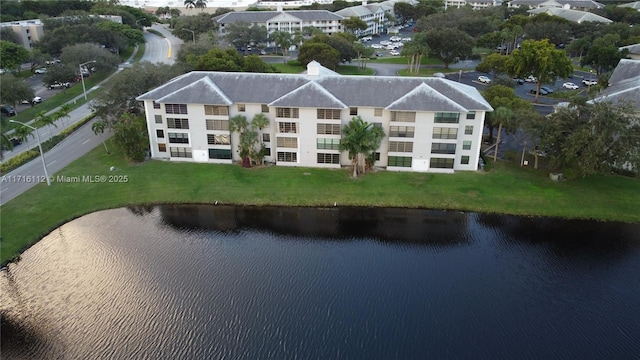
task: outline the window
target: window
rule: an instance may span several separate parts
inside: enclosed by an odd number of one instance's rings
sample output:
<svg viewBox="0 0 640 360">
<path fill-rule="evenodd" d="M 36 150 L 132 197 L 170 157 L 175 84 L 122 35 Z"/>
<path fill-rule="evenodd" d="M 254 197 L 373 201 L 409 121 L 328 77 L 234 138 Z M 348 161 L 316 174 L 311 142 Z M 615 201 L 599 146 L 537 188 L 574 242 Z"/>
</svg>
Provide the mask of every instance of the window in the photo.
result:
<svg viewBox="0 0 640 360">
<path fill-rule="evenodd" d="M 166 152 L 166 144 L 158 144 L 158 151 L 161 152 Z"/>
<path fill-rule="evenodd" d="M 473 133 L 473 126 L 468 125 L 466 126 L 465 127 L 465 135 L 472 135 Z"/>
<path fill-rule="evenodd" d="M 265 147 L 264 150 L 264 156 L 271 156 L 271 148 L 269 147 Z"/>
<path fill-rule="evenodd" d="M 207 134 L 207 143 L 210 145 L 230 145 L 230 136 L 228 135 L 212 134 Z"/>
<path fill-rule="evenodd" d="M 262 104 L 261 107 L 261 112 L 264 113 L 269 113 L 269 108 L 266 104 Z"/>
<path fill-rule="evenodd" d="M 455 124 L 459 123 L 459 113 L 443 112 L 436 112 L 434 122 L 437 123 L 455 123 Z"/>
<path fill-rule="evenodd" d="M 277 137 L 277 147 L 293 148 L 297 148 L 298 147 L 298 143 L 297 138 L 285 137 Z"/>
<path fill-rule="evenodd" d="M 297 162 L 297 153 L 293 152 L 278 152 L 277 155 L 277 161 L 282 162 Z"/>
<path fill-rule="evenodd" d="M 350 115 L 354 116 L 358 115 L 358 108 L 356 107 L 350 107 Z"/>
<path fill-rule="evenodd" d="M 400 137 L 413 138 L 415 129 L 413 126 L 390 126 L 389 137 Z"/>
<path fill-rule="evenodd" d="M 177 143 L 188 144 L 189 140 L 188 133 L 173 133 L 169 132 L 168 135 L 169 139 L 169 143 Z"/>
<path fill-rule="evenodd" d="M 276 108 L 276 117 L 281 118 L 298 118 L 299 116 L 299 109 L 297 108 Z"/>
<path fill-rule="evenodd" d="M 181 119 L 167 118 L 167 127 L 171 129 L 189 129 L 189 120 L 187 119 Z"/>
<path fill-rule="evenodd" d="M 164 130 L 162 130 L 158 129 L 157 131 L 156 129 L 157 138 L 164 138 Z"/>
<path fill-rule="evenodd" d="M 339 159 L 340 155 L 338 154 L 337 154 L 318 153 L 317 156 L 317 163 L 322 164 L 339 164 Z"/>
<path fill-rule="evenodd" d="M 469 141 L 465 140 L 464 142 L 463 140 L 463 150 L 470 150 L 471 148 L 471 141 Z"/>
<path fill-rule="evenodd" d="M 456 146 L 456 144 L 446 143 L 432 143 L 431 148 L 431 153 L 434 154 L 455 154 Z"/>
<path fill-rule="evenodd" d="M 191 158 L 192 156 L 192 149 L 189 147 L 170 147 L 170 156 L 173 157 Z"/>
<path fill-rule="evenodd" d="M 270 142 L 270 134 L 266 133 L 264 133 L 263 135 L 262 133 L 263 142 Z"/>
<path fill-rule="evenodd" d="M 228 107 L 226 106 L 206 105 L 204 105 L 205 113 L 205 115 L 224 116 L 228 115 Z"/>
<path fill-rule="evenodd" d="M 376 152 L 374 157 L 375 161 L 379 161 L 380 159 L 380 152 Z"/>
<path fill-rule="evenodd" d="M 412 152 L 413 150 L 413 142 L 406 142 L 390 141 L 389 144 L 389 152 Z"/>
<path fill-rule="evenodd" d="M 461 156 L 461 164 L 469 164 L 470 157 L 468 156 Z"/>
<path fill-rule="evenodd" d="M 215 120 L 207 119 L 206 122 L 206 129 L 209 130 L 213 130 L 228 131 L 229 129 L 229 121 L 227 120 Z"/>
<path fill-rule="evenodd" d="M 231 159 L 231 150 L 229 149 L 209 149 L 209 159 Z"/>
<path fill-rule="evenodd" d="M 317 134 L 326 135 L 340 135 L 341 131 L 340 124 L 324 124 L 321 123 L 317 124 Z"/>
<path fill-rule="evenodd" d="M 456 139 L 457 137 L 457 128 L 445 128 L 437 127 L 433 129 L 433 139 Z"/>
<path fill-rule="evenodd" d="M 297 133 L 297 123 L 291 122 L 278 122 L 278 132 L 281 133 Z"/>
<path fill-rule="evenodd" d="M 166 114 L 187 114 L 187 105 L 185 104 L 165 104 L 165 108 Z"/>
<path fill-rule="evenodd" d="M 383 109 L 381 108 L 375 108 L 374 111 L 374 116 L 379 117 L 381 117 L 383 113 Z"/>
<path fill-rule="evenodd" d="M 155 102 L 154 100 L 153 103 L 153 108 L 156 109 L 160 109 L 161 107 L 161 105 L 160 104 Z"/>
<path fill-rule="evenodd" d="M 157 124 L 161 124 L 163 123 L 162 116 L 163 115 L 155 115 L 155 123 Z"/>
<path fill-rule="evenodd" d="M 328 149 L 339 150 L 340 140 L 341 139 L 328 139 L 318 138 L 317 141 L 317 149 Z"/>
<path fill-rule="evenodd" d="M 466 116 L 466 119 L 470 120 L 475 119 L 475 111 L 469 111 Z"/>
<path fill-rule="evenodd" d="M 246 111 L 246 107 L 245 104 L 237 104 L 238 110 L 240 112 L 244 112 Z"/>
<path fill-rule="evenodd" d="M 416 113 L 414 112 L 403 112 L 393 111 L 391 114 L 391 121 L 398 122 L 415 122 L 415 117 Z"/>
<path fill-rule="evenodd" d="M 317 109 L 317 119 L 330 119 L 337 120 L 341 119 L 341 114 L 340 116 L 341 111 L 338 109 Z"/>
<path fill-rule="evenodd" d="M 454 161 L 454 159 L 440 158 L 431 158 L 430 163 L 430 167 L 433 168 L 446 168 L 453 169 Z"/>
<path fill-rule="evenodd" d="M 391 156 L 389 156 L 388 159 L 388 166 L 403 167 L 411 167 L 412 157 Z"/>
</svg>

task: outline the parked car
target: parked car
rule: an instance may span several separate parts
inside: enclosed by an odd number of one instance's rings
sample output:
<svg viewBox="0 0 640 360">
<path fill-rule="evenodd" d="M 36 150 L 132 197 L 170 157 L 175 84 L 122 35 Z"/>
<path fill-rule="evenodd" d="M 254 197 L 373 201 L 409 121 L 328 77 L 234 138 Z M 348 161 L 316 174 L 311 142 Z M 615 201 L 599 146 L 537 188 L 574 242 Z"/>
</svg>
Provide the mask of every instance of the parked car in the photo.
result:
<svg viewBox="0 0 640 360">
<path fill-rule="evenodd" d="M 22 104 L 35 104 L 40 103 L 43 101 L 42 97 L 37 96 L 30 100 L 28 100 L 26 99 L 21 101 Z"/>
<path fill-rule="evenodd" d="M 43 74 L 47 72 L 47 68 L 39 68 L 35 70 L 35 73 L 38 74 Z"/>
<path fill-rule="evenodd" d="M 593 85 L 597 85 L 597 80 L 595 80 L 583 79 L 582 81 L 583 85 L 588 86 L 588 87 Z"/>
<path fill-rule="evenodd" d="M 537 78 L 532 75 L 530 75 L 524 80 L 527 82 L 533 83 L 537 83 Z"/>
<path fill-rule="evenodd" d="M 61 83 L 59 82 L 54 82 L 54 83 L 49 85 L 48 87 L 50 90 L 53 89 L 68 88 L 72 85 L 68 82 Z"/>
<path fill-rule="evenodd" d="M 539 92 L 539 95 L 546 95 L 550 94 L 546 90 L 541 88 Z M 533 94 L 536 94 L 537 93 L 537 89 L 534 88 L 529 91 Z"/>
<path fill-rule="evenodd" d="M 1 107 L 0 109 L 2 114 L 3 114 L 8 117 L 15 116 L 16 114 L 14 108 L 8 105 L 1 105 Z"/>
<path fill-rule="evenodd" d="M 396 50 L 392 50 L 391 52 L 390 50 L 390 55 L 395 56 L 401 55 L 399 54 L 401 53 Z"/>
<path fill-rule="evenodd" d="M 520 85 L 524 84 L 525 81 L 523 79 L 519 78 L 514 78 L 512 79 L 516 84 Z"/>
<path fill-rule="evenodd" d="M 544 90 L 549 94 L 553 93 L 554 91 L 551 87 L 547 86 L 541 86 L 541 90 Z"/>
<path fill-rule="evenodd" d="M 580 88 L 575 84 L 571 82 L 566 82 L 563 84 L 563 88 L 573 90 Z"/>
<path fill-rule="evenodd" d="M 489 84 L 491 81 L 491 79 L 486 76 L 484 76 L 482 75 L 478 77 L 478 81 L 482 83 Z"/>
</svg>

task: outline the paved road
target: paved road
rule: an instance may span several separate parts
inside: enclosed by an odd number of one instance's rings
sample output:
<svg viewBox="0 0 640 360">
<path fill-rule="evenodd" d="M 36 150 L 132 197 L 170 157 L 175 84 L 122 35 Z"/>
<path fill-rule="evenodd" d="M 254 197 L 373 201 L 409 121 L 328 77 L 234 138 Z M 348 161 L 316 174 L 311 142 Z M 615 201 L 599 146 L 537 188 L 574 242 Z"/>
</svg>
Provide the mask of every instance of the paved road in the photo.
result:
<svg viewBox="0 0 640 360">
<path fill-rule="evenodd" d="M 102 146 L 102 142 L 111 136 L 110 131 L 100 136 L 96 136 L 91 129 L 92 121 L 79 129 L 44 155 L 50 180 L 53 179 L 51 186 L 56 186 L 56 173 L 97 146 Z M 4 204 L 41 182 L 45 182 L 42 158 L 38 158 L 4 175 L 0 180 L 0 205 Z M 175 52 L 179 48 L 180 40 L 170 35 L 169 31 L 161 26 L 154 25 L 154 29 L 163 33 L 170 40 L 145 32 L 145 36 L 155 45 L 145 46 L 145 54 L 142 58 L 146 61 L 166 63 L 170 64 L 175 62 Z M 84 104 L 70 113 L 70 119 L 60 120 L 56 123 L 57 127 L 49 128 L 39 128 L 39 134 L 43 142 L 58 133 L 71 124 L 75 123 L 87 117 L 91 112 L 89 104 Z M 26 142 L 17 146 L 12 150 L 4 153 L 5 160 L 37 146 L 37 141 L 31 138 Z M 130 65 L 129 60 L 118 68 L 117 73 Z M 154 48 L 160 38 L 162 50 L 158 51 Z M 86 92 L 91 92 L 101 85 L 97 85 Z M 91 176 L 95 174 L 79 174 Z M 112 78 L 108 77 L 105 82 Z"/>
<path fill-rule="evenodd" d="M 149 32 L 144 33 L 146 44 L 145 49 L 145 53 L 141 60 L 156 63 L 164 63 L 170 65 L 174 63 L 182 41 L 178 38 L 173 36 L 168 28 L 163 25 L 155 24 L 150 28 L 166 36 L 164 38 Z"/>
</svg>

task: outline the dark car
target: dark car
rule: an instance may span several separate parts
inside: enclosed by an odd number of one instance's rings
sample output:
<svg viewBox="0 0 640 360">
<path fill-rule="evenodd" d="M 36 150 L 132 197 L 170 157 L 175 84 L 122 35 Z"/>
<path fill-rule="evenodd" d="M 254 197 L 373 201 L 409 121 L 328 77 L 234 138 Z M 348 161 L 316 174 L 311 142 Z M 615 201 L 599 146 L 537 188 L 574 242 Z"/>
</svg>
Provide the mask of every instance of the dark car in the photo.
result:
<svg viewBox="0 0 640 360">
<path fill-rule="evenodd" d="M 521 85 L 523 85 L 525 81 L 523 79 L 519 78 L 514 78 L 512 79 L 516 84 Z"/>
<path fill-rule="evenodd" d="M 544 90 L 549 94 L 553 93 L 554 91 L 553 89 L 547 86 L 541 86 L 541 91 Z"/>
<path fill-rule="evenodd" d="M 2 105 L 1 108 L 1 113 L 8 117 L 15 116 L 16 114 L 14 108 L 8 105 Z"/>
<path fill-rule="evenodd" d="M 546 90 L 541 88 L 539 92 L 539 95 L 546 95 L 550 94 Z M 536 94 L 537 92 L 538 91 L 534 88 L 535 89 L 531 89 L 530 91 L 532 94 Z"/>
</svg>

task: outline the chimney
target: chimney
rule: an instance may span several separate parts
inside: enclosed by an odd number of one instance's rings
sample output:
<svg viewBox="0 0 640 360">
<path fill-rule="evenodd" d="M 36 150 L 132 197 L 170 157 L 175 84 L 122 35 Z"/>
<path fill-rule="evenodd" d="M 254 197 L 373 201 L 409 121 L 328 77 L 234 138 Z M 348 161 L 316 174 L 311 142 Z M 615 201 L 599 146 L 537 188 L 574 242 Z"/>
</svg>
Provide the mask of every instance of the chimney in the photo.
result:
<svg viewBox="0 0 640 360">
<path fill-rule="evenodd" d="M 277 5 L 277 11 L 279 12 L 283 12 L 283 9 L 282 2 L 278 2 Z"/>
<path fill-rule="evenodd" d="M 315 77 L 319 76 L 320 72 L 320 66 L 321 66 L 317 61 L 313 60 L 307 64 L 307 75 L 310 76 L 315 76 Z"/>
<path fill-rule="evenodd" d="M 362 6 L 366 6 L 367 4 L 367 0 L 363 0 L 362 2 Z"/>
</svg>

